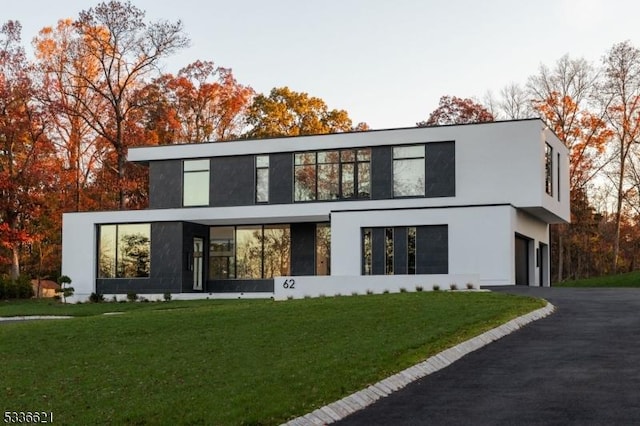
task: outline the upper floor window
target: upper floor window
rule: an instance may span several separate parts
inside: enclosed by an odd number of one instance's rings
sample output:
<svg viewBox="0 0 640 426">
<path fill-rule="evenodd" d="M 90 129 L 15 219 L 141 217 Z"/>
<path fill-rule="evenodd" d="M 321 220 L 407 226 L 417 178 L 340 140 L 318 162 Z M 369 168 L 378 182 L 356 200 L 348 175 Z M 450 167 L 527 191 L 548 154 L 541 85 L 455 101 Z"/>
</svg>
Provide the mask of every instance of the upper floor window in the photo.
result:
<svg viewBox="0 0 640 426">
<path fill-rule="evenodd" d="M 256 157 L 256 202 L 261 203 L 265 203 L 269 201 L 269 155 L 261 155 Z"/>
<path fill-rule="evenodd" d="M 547 142 L 545 145 L 545 190 L 547 194 L 552 195 L 553 193 L 552 185 L 553 185 L 552 177 L 553 171 L 553 148 Z"/>
<path fill-rule="evenodd" d="M 131 224 L 101 225 L 98 229 L 99 236 L 98 259 L 98 278 L 134 278 L 149 277 L 150 269 L 150 223 L 144 224 Z"/>
<path fill-rule="evenodd" d="M 393 148 L 393 193 L 394 197 L 420 196 L 425 196 L 425 145 L 414 145 L 412 146 L 401 146 Z"/>
<path fill-rule="evenodd" d="M 328 200 L 360 198 L 370 198 L 370 148 L 359 149 L 337 150 L 299 153 L 295 154 L 294 165 L 294 201 Z"/>
<path fill-rule="evenodd" d="M 209 184 L 210 162 L 207 158 L 206 160 L 185 160 L 183 163 L 183 206 L 205 206 L 209 205 Z"/>
</svg>

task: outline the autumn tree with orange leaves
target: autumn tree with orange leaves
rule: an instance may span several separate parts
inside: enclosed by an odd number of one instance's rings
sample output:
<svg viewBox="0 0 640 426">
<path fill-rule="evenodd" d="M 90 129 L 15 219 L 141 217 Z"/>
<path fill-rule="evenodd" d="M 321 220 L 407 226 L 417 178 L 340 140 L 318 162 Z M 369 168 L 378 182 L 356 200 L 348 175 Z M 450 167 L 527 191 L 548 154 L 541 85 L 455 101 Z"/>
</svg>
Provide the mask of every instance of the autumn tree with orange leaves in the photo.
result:
<svg viewBox="0 0 640 426">
<path fill-rule="evenodd" d="M 9 20 L 0 28 L 0 242 L 3 249 L 10 254 L 8 258 L 0 259 L 10 264 L 10 275 L 12 279 L 17 279 L 20 273 L 20 249 L 23 244 L 30 243 L 39 238 L 38 229 L 30 225 L 42 213 L 46 194 L 50 191 L 57 168 L 52 156 L 54 149 L 47 136 L 47 120 L 45 108 L 38 100 L 38 85 L 34 78 L 34 70 L 28 63 L 23 49 L 20 44 L 21 28 L 19 23 Z M 0 251 L 0 257 L 4 257 Z"/>
<path fill-rule="evenodd" d="M 254 95 L 253 88 L 238 83 L 230 69 L 215 66 L 212 61 L 197 61 L 178 71 L 178 75 L 167 74 L 158 78 L 144 90 L 144 97 L 148 106 L 146 114 L 146 125 L 155 144 L 162 144 L 192 142 L 221 141 L 238 138 L 244 127 L 244 117 Z"/>
</svg>

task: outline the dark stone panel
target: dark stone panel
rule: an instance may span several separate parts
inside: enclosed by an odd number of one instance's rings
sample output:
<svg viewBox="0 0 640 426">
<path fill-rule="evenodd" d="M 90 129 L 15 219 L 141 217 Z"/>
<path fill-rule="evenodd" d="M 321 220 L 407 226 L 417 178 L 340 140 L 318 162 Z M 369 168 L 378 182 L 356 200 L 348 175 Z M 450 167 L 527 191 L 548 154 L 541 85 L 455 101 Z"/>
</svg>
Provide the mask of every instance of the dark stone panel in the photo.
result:
<svg viewBox="0 0 640 426">
<path fill-rule="evenodd" d="M 158 285 L 154 286 L 153 281 L 149 278 L 133 278 L 129 279 L 123 278 L 96 279 L 96 292 L 99 294 L 124 294 L 132 292 L 139 294 L 162 293 L 167 290 L 162 290 Z"/>
<path fill-rule="evenodd" d="M 188 222 L 183 222 L 182 245 L 182 253 L 181 255 L 183 268 L 182 269 L 182 292 L 201 292 L 193 290 L 193 272 L 191 263 L 193 258 L 193 237 L 199 237 L 204 240 L 204 255 L 203 264 L 204 268 L 203 273 L 203 292 L 205 287 L 208 274 L 208 252 L 209 226 Z"/>
<path fill-rule="evenodd" d="M 407 227 L 395 227 L 394 230 L 394 237 L 393 241 L 394 253 L 394 274 L 407 274 L 407 261 L 408 263 L 407 254 Z"/>
<path fill-rule="evenodd" d="M 385 273 L 385 228 L 372 228 L 372 275 L 381 275 Z"/>
<path fill-rule="evenodd" d="M 388 199 L 392 198 L 392 189 L 393 185 L 392 172 L 392 148 L 388 146 L 380 146 L 378 147 L 373 147 L 371 154 L 371 199 Z"/>
<path fill-rule="evenodd" d="M 416 273 L 421 274 L 448 274 L 448 225 L 434 225 L 432 226 L 423 226 L 417 227 L 416 234 Z"/>
<path fill-rule="evenodd" d="M 426 169 L 425 174 L 426 183 L 425 194 L 426 197 L 440 197 L 455 196 L 455 143 L 452 141 L 446 142 L 426 143 L 425 164 Z"/>
<path fill-rule="evenodd" d="M 316 227 L 315 223 L 293 223 L 290 225 L 291 239 L 291 275 L 295 276 L 308 275 L 315 275 L 315 233 Z"/>
<path fill-rule="evenodd" d="M 151 278 L 155 287 L 160 288 L 162 293 L 169 291 L 175 293 L 181 292 L 182 288 L 182 272 L 183 268 L 182 245 L 183 223 L 178 222 L 151 223 Z"/>
<path fill-rule="evenodd" d="M 253 279 L 255 280 L 247 279 L 246 280 L 240 279 L 234 280 L 211 280 L 205 283 L 207 292 L 215 293 L 234 292 L 274 292 L 274 279 Z"/>
<path fill-rule="evenodd" d="M 149 208 L 155 209 L 166 208 L 176 208 L 182 206 L 182 162 L 179 160 L 169 160 L 165 161 L 153 161 L 149 163 Z"/>
<path fill-rule="evenodd" d="M 215 207 L 224 206 L 242 206 L 255 204 L 255 164 L 253 156 L 239 156 L 235 157 L 220 157 L 211 159 L 210 205 Z"/>
<path fill-rule="evenodd" d="M 269 204 L 291 204 L 293 201 L 293 187 L 294 183 L 293 174 L 293 153 L 280 153 L 276 154 L 270 154 L 269 159 Z"/>
</svg>

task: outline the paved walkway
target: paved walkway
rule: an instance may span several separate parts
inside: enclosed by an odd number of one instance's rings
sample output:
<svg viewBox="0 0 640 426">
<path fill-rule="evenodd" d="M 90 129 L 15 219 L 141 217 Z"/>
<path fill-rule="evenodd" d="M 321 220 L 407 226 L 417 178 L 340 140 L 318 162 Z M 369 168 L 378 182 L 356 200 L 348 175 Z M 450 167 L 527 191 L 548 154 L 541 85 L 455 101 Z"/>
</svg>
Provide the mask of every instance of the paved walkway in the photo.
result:
<svg viewBox="0 0 640 426">
<path fill-rule="evenodd" d="M 640 289 L 602 289 L 524 288 L 510 287 L 493 290 L 512 292 L 546 298 L 557 307 L 555 313 L 464 357 L 452 365 L 420 380 L 337 423 L 343 425 L 623 425 L 640 424 Z"/>
</svg>

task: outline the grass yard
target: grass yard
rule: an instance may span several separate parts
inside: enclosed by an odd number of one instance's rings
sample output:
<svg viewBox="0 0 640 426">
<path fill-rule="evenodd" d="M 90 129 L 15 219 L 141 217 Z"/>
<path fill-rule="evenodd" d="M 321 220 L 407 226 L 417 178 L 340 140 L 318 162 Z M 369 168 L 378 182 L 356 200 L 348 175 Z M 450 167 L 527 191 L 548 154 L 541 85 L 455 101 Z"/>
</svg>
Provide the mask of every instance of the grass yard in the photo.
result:
<svg viewBox="0 0 640 426">
<path fill-rule="evenodd" d="M 640 287 L 640 271 L 634 271 L 634 272 L 590 278 L 586 279 L 575 280 L 558 283 L 554 283 L 552 287 L 609 287 L 613 288 L 618 287 L 625 288 L 636 287 Z"/>
<path fill-rule="evenodd" d="M 311 299 L 276 302 L 269 300 L 250 300 L 88 305 L 47 308 L 47 313 L 85 315 L 74 319 L 0 324 L 0 364 L 2 368 L 0 392 L 0 411 L 51 411 L 57 424 L 159 424 L 256 425 L 278 424 L 340 398 L 412 365 L 438 352 L 517 316 L 543 306 L 542 300 L 497 293 L 473 292 L 424 292 Z M 121 309 L 128 311 L 123 315 L 107 316 L 94 314 Z M 0 316 L 12 311 L 6 304 L 0 310 Z"/>
</svg>

